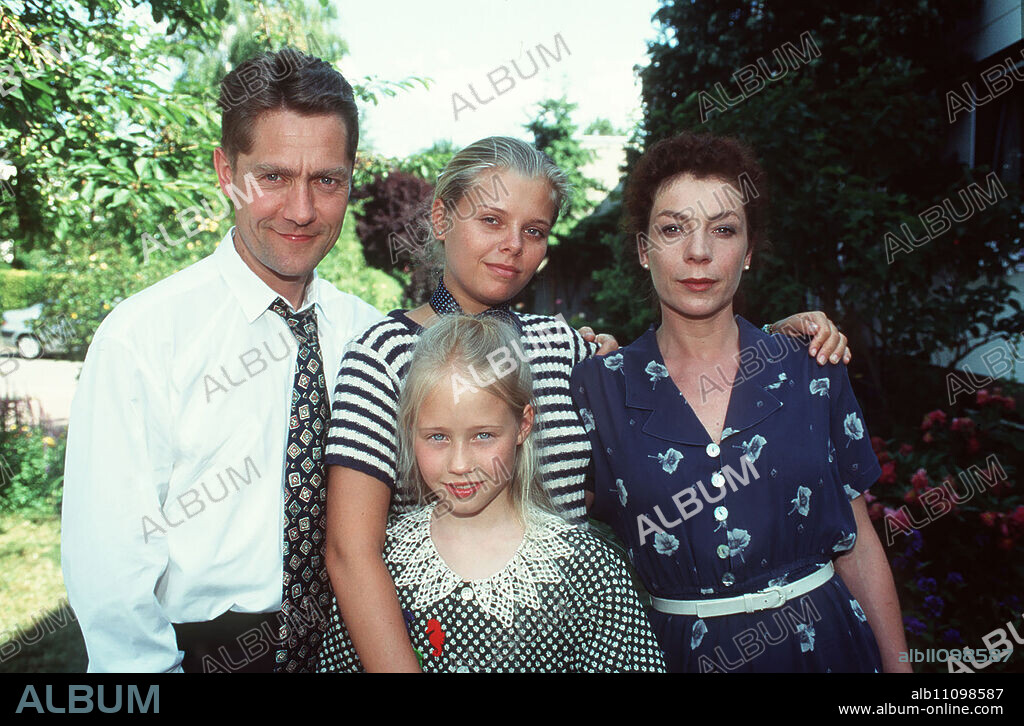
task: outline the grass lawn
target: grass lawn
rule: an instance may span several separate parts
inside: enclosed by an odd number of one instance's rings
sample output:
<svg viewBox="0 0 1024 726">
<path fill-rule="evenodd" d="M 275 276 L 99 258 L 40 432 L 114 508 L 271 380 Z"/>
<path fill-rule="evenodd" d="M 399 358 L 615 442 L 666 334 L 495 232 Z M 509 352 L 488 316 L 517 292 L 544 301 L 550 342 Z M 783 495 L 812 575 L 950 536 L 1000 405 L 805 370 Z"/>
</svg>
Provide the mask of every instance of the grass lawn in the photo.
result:
<svg viewBox="0 0 1024 726">
<path fill-rule="evenodd" d="M 84 642 L 73 613 L 67 604 L 60 563 L 60 520 L 58 515 L 30 518 L 19 513 L 0 517 L 0 593 L 0 673 L 59 672 L 84 672 L 87 664 Z"/>
<path fill-rule="evenodd" d="M 60 565 L 60 516 L 32 516 L 21 514 L 0 516 L 0 595 L 0 673 L 85 672 L 87 662 L 84 641 L 73 612 L 68 605 Z M 623 548 L 606 526 L 598 524 L 597 529 L 622 555 L 623 563 L 629 567 Z"/>
</svg>

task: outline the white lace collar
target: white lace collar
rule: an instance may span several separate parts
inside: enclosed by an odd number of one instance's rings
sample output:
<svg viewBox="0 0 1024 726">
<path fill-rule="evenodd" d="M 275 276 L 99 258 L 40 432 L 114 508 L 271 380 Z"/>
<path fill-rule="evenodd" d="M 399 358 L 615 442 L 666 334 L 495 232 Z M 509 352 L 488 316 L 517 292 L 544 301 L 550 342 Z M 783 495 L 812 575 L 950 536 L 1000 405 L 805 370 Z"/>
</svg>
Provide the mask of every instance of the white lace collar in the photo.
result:
<svg viewBox="0 0 1024 726">
<path fill-rule="evenodd" d="M 394 582 L 397 587 L 409 587 L 414 598 L 413 606 L 419 609 L 429 606 L 447 597 L 460 586 L 472 588 L 473 599 L 483 612 L 495 618 L 505 627 L 512 627 L 516 605 L 524 605 L 538 611 L 541 606 L 537 585 L 541 583 L 560 583 L 563 578 L 557 560 L 571 556 L 575 550 L 560 534 L 574 527 L 557 516 L 535 511 L 529 516 L 523 540 L 507 565 L 500 571 L 485 579 L 467 581 L 450 569 L 439 554 L 430 536 L 430 526 L 434 503 L 413 512 L 397 520 L 388 533 L 393 545 L 386 559 L 403 567 Z"/>
</svg>

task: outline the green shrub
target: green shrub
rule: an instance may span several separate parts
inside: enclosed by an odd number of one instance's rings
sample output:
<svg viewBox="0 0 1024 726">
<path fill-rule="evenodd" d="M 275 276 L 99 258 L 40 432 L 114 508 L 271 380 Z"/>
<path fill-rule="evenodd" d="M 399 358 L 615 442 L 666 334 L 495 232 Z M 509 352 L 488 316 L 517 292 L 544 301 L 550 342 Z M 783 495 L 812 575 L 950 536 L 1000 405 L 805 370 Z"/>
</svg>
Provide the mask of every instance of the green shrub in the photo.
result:
<svg viewBox="0 0 1024 726">
<path fill-rule="evenodd" d="M 231 223 L 226 218 L 218 226 L 207 219 L 204 233 L 179 246 L 153 252 L 146 262 L 140 261 L 134 250 L 110 247 L 95 251 L 73 248 L 63 262 L 62 269 L 48 276 L 48 299 L 53 302 L 46 309 L 42 324 L 61 331 L 72 357 L 83 358 L 97 328 L 113 307 L 129 296 L 146 288 L 212 253 Z M 346 218 L 343 230 L 336 245 L 318 267 L 318 274 L 343 291 L 356 295 L 384 312 L 401 306 L 403 283 L 386 273 L 366 266 L 361 246 L 355 236 L 355 221 L 350 214 Z"/>
<path fill-rule="evenodd" d="M 48 276 L 44 273 L 26 270 L 5 269 L 0 271 L 0 312 L 28 307 L 45 300 L 47 294 Z"/>
<path fill-rule="evenodd" d="M 59 511 L 62 493 L 64 455 L 66 444 L 66 432 L 49 432 L 41 427 L 19 423 L 14 416 L 8 415 L 10 402 L 0 400 L 3 424 L 0 434 L 0 514 L 17 513 L 28 516 L 52 516 Z"/>
<path fill-rule="evenodd" d="M 92 252 L 87 248 L 71 248 L 61 266 L 50 275 L 47 299 L 51 301 L 44 311 L 41 326 L 61 330 L 71 356 L 81 359 L 101 322 L 119 302 L 197 261 L 214 250 L 217 242 L 216 234 L 202 234 L 186 244 L 163 251 L 154 252 L 148 262 L 139 261 L 133 250 L 111 247 Z"/>
<path fill-rule="evenodd" d="M 341 291 L 355 295 L 384 313 L 403 306 L 403 285 L 401 281 L 381 270 L 368 266 L 364 259 L 363 248 L 355 234 L 356 223 L 351 210 L 346 215 L 343 228 L 336 245 L 321 262 L 317 269 L 319 275 L 336 286 Z"/>
</svg>

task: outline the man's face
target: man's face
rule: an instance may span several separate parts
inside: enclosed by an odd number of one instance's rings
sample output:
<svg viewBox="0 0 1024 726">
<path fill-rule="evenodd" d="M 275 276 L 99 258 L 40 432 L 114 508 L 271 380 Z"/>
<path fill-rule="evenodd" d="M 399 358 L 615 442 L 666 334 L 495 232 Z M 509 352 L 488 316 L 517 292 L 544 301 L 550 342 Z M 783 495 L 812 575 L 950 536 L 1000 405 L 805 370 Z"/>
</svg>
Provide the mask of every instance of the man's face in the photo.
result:
<svg viewBox="0 0 1024 726">
<path fill-rule="evenodd" d="M 240 153 L 232 167 L 219 147 L 214 154 L 221 190 L 234 201 L 238 253 L 260 278 L 276 290 L 275 281 L 284 284 L 304 283 L 317 265 L 334 245 L 340 233 L 349 197 L 352 166 L 346 156 L 347 140 L 343 121 L 336 115 L 302 115 L 290 110 L 275 110 L 262 113 L 254 124 L 252 149 L 247 153 Z"/>
</svg>

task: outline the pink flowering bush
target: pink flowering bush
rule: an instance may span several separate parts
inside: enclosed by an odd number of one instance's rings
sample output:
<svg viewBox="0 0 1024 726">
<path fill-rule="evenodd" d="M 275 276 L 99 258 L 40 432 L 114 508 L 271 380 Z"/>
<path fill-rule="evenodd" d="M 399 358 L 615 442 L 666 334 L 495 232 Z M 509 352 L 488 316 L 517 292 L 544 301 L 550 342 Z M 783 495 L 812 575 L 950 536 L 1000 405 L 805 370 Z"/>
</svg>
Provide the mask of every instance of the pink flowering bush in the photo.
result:
<svg viewBox="0 0 1024 726">
<path fill-rule="evenodd" d="M 1024 562 L 1020 549 L 1024 542 L 1024 501 L 1018 476 L 1024 442 L 1024 430 L 1015 397 L 998 388 L 979 390 L 971 400 L 964 398 L 954 407 L 925 412 L 915 433 L 890 440 L 872 437 L 872 444 L 882 469 L 880 480 L 864 495 L 869 514 L 888 553 L 899 594 L 909 648 L 986 648 L 982 637 L 1011 621 L 1023 632 Z M 1024 671 L 1024 648 L 1019 647 L 1006 663 L 990 664 L 984 672 Z M 914 664 L 918 671 L 947 671 L 946 663 Z"/>
</svg>

